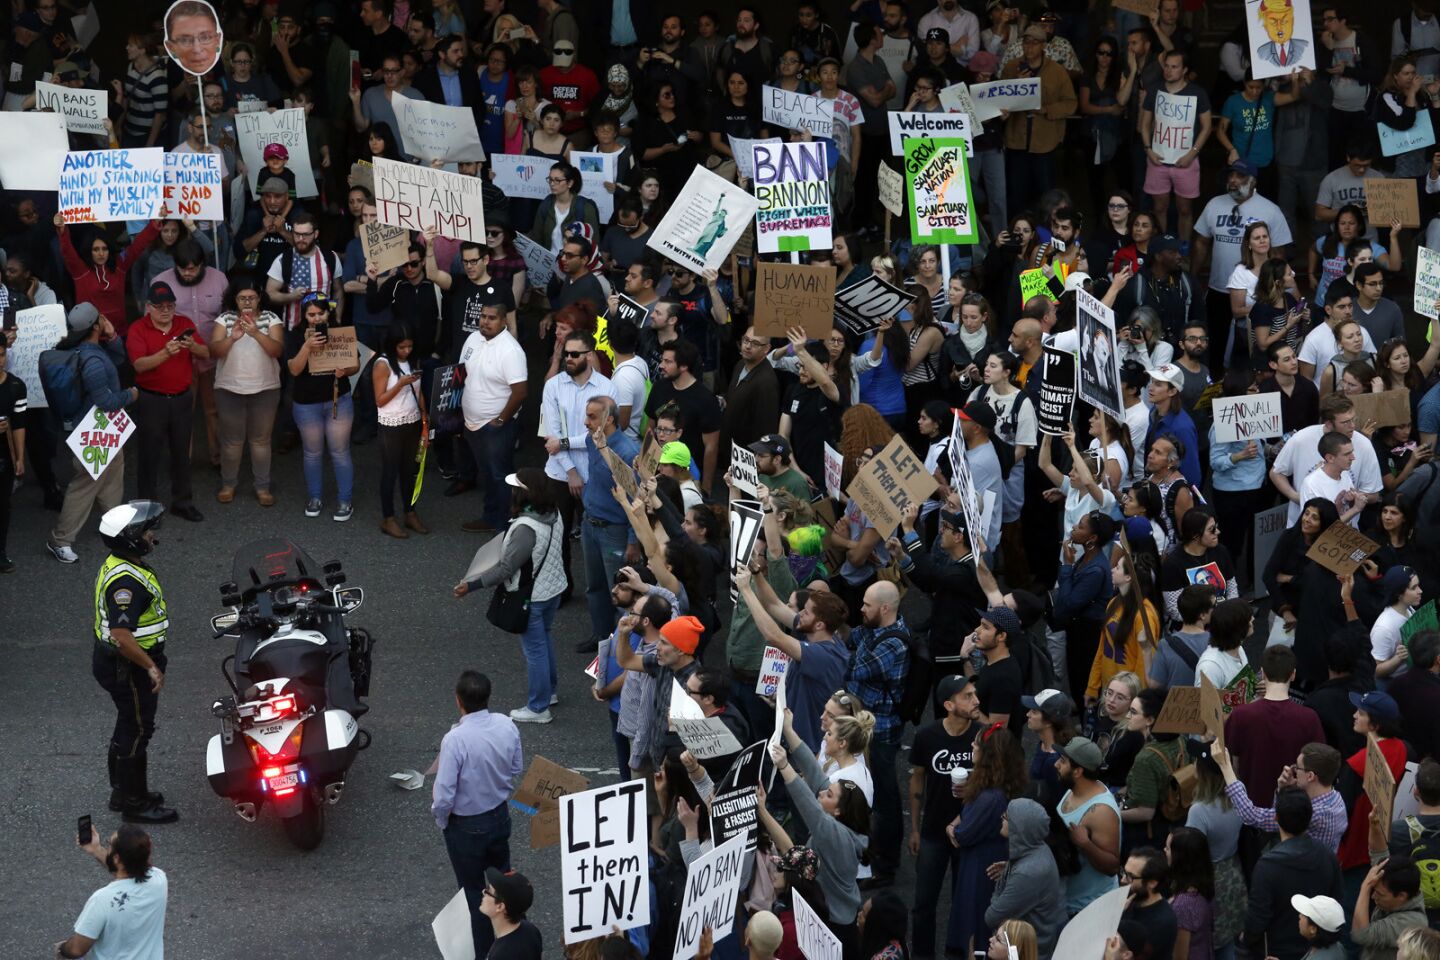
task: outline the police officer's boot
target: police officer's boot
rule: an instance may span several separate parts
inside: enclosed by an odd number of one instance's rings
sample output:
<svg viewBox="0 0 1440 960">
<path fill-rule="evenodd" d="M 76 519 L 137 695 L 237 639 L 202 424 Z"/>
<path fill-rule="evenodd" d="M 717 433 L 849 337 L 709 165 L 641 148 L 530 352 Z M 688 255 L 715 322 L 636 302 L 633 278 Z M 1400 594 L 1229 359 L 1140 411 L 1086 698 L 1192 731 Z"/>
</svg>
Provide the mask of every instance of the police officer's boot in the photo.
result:
<svg viewBox="0 0 1440 960">
<path fill-rule="evenodd" d="M 124 796 L 118 768 L 120 761 L 120 752 L 113 740 L 109 746 L 107 762 L 110 782 L 112 788 L 109 801 L 109 809 L 114 812 L 122 812 L 124 804 Z M 163 803 L 164 799 L 162 794 L 149 790 L 146 797 L 153 803 Z M 142 773 L 147 759 L 143 754 L 140 758 L 142 769 Z"/>
<path fill-rule="evenodd" d="M 122 817 L 127 822 L 149 824 L 171 823 L 180 819 L 177 811 L 151 799 L 146 782 L 146 762 L 143 756 L 132 758 L 117 758 L 117 770 L 120 775 L 121 789 L 124 796 L 122 807 Z"/>
</svg>

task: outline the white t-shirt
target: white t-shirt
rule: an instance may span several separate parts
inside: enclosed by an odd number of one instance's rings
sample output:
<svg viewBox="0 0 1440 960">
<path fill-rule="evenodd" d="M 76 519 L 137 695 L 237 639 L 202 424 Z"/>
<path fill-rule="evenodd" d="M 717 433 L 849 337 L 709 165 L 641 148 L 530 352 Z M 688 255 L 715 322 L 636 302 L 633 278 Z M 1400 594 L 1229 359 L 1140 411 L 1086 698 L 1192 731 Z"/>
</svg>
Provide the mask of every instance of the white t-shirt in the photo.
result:
<svg viewBox="0 0 1440 960">
<path fill-rule="evenodd" d="M 1133 459 L 1127 456 L 1122 445 L 1116 440 L 1111 440 L 1105 450 L 1104 457 L 1107 462 L 1114 461 L 1120 466 L 1121 478 L 1121 489 L 1128 488 L 1133 482 Z M 1092 439 L 1086 451 L 1098 451 L 1100 447 L 1099 439 Z"/>
<path fill-rule="evenodd" d="M 168 880 L 163 870 L 152 867 L 146 880 L 142 882 L 132 879 L 114 880 L 91 895 L 74 926 L 75 932 L 96 941 L 87 956 L 92 960 L 162 960 L 164 953 L 163 937 L 168 893 Z"/>
<path fill-rule="evenodd" d="M 1339 351 L 1337 339 L 1328 324 L 1322 323 L 1312 329 L 1302 342 L 1298 360 L 1303 363 L 1311 363 L 1314 367 L 1313 381 L 1318 386 L 1325 369 Z M 1372 354 L 1377 351 L 1370 334 L 1362 325 L 1364 350 Z"/>
<path fill-rule="evenodd" d="M 1413 608 L 1408 608 L 1404 614 L 1398 612 L 1392 607 L 1386 607 L 1379 615 L 1371 628 L 1370 635 L 1372 658 L 1378 663 L 1394 656 L 1400 643 L 1402 627 L 1414 612 Z M 1407 667 L 1406 663 L 1402 663 L 1391 675 L 1392 678 L 1406 671 Z"/>
<path fill-rule="evenodd" d="M 1130 432 L 1133 449 L 1135 453 L 1131 474 L 1132 482 L 1144 477 L 1144 455 L 1145 441 L 1151 421 L 1152 408 L 1143 399 L 1134 405 L 1125 409 L 1125 422 Z"/>
<path fill-rule="evenodd" d="M 1201 686 L 1201 676 L 1205 675 L 1218 690 L 1229 684 L 1248 663 L 1243 647 L 1238 648 L 1233 652 L 1222 651 L 1210 645 L 1201 654 L 1197 663 L 1194 686 Z"/>
<path fill-rule="evenodd" d="M 1334 503 L 1341 494 L 1355 489 L 1355 480 L 1348 469 L 1343 471 L 1338 479 L 1333 479 L 1317 466 L 1309 472 L 1297 486 L 1301 505 L 1313 498 L 1320 498 Z M 1349 520 L 1349 524 L 1358 528 L 1358 514 Z"/>
<path fill-rule="evenodd" d="M 1245 305 L 1247 309 L 1253 308 L 1255 301 L 1255 289 L 1258 282 L 1258 276 L 1241 263 L 1237 263 L 1230 275 L 1227 285 L 1227 290 L 1243 290 L 1245 294 Z"/>
<path fill-rule="evenodd" d="M 1292 241 L 1289 225 L 1280 209 L 1274 203 L 1258 194 L 1253 194 L 1245 203 L 1237 205 L 1228 193 L 1211 198 L 1195 222 L 1194 229 L 1196 233 L 1212 240 L 1208 285 L 1211 290 L 1222 293 L 1227 292 L 1227 283 L 1235 267 L 1240 261 L 1240 246 L 1248 223 L 1253 220 L 1263 220 L 1269 228 L 1273 247 L 1288 246 Z"/>
<path fill-rule="evenodd" d="M 1323 424 L 1316 424 L 1300 429 L 1285 443 L 1272 466 L 1276 472 L 1288 478 L 1299 493 L 1301 481 L 1323 461 L 1318 450 L 1319 439 L 1324 433 Z M 1361 442 L 1352 442 L 1356 458 L 1348 472 L 1353 476 L 1355 488 L 1365 493 L 1375 493 L 1384 488 L 1373 444 L 1366 442 L 1361 434 Z M 1287 526 L 1293 526 L 1299 519 L 1303 502 L 1303 496 L 1300 503 L 1290 502 L 1287 515 Z"/>
<path fill-rule="evenodd" d="M 459 362 L 467 368 L 462 397 L 462 410 L 467 430 L 477 430 L 500 414 L 509 401 L 511 385 L 528 381 L 528 374 L 524 350 L 508 331 L 503 329 L 495 338 L 488 340 L 478 331 L 471 333 L 463 346 Z"/>
<path fill-rule="evenodd" d="M 639 438 L 638 427 L 643 416 L 649 383 L 649 370 L 645 361 L 635 356 L 615 367 L 611 379 L 619 406 L 630 406 L 630 425 L 623 431 L 638 442 Z"/>
</svg>

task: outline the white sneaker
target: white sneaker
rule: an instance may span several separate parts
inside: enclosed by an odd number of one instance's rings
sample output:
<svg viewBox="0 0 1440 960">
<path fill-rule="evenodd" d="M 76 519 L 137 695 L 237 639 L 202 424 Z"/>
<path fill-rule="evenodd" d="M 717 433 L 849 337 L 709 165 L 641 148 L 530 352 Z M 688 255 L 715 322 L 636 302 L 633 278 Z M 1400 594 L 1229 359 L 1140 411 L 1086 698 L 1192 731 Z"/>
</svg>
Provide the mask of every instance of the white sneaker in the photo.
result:
<svg viewBox="0 0 1440 960">
<path fill-rule="evenodd" d="M 509 715 L 512 720 L 518 723 L 551 723 L 553 718 L 549 710 L 538 713 L 533 712 L 526 707 L 522 707 L 510 711 Z"/>
<path fill-rule="evenodd" d="M 68 545 L 55 545 L 47 541 L 46 547 L 58 561 L 64 564 L 72 564 L 78 562 L 79 558 L 73 549 Z"/>
<path fill-rule="evenodd" d="M 552 694 L 549 703 L 551 706 L 558 705 L 560 701 L 558 694 Z"/>
</svg>

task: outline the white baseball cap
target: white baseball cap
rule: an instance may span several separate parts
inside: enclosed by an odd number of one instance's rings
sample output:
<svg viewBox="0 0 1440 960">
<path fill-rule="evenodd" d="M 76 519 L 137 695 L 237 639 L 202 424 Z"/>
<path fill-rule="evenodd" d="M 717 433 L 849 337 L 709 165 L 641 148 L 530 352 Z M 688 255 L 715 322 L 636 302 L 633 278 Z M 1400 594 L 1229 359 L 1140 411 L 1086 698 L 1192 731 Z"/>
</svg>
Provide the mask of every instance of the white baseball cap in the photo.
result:
<svg viewBox="0 0 1440 960">
<path fill-rule="evenodd" d="M 1308 897 L 1297 894 L 1291 897 L 1291 905 L 1300 915 L 1304 916 L 1321 928 L 1329 932 L 1337 932 L 1344 923 L 1344 911 L 1337 901 L 1327 896 Z"/>
<path fill-rule="evenodd" d="M 1150 378 L 1170 384 L 1178 390 L 1183 389 L 1184 379 L 1184 373 L 1177 364 L 1167 363 L 1154 368 L 1150 372 Z"/>
</svg>

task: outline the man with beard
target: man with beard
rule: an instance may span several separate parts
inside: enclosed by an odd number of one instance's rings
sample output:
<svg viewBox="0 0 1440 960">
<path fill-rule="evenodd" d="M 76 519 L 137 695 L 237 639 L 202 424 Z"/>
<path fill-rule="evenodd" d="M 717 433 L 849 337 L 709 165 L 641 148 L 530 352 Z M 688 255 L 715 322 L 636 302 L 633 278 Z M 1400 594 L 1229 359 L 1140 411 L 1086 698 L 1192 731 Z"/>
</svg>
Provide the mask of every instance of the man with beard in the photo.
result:
<svg viewBox="0 0 1440 960">
<path fill-rule="evenodd" d="M 1065 791 L 1057 810 L 1078 853 L 1079 870 L 1065 878 L 1067 911 L 1073 916 L 1091 902 L 1115 887 L 1114 877 L 1120 868 L 1120 818 L 1118 804 L 1106 785 L 1096 778 L 1104 759 L 1099 747 L 1086 737 L 1075 737 L 1064 746 L 1055 766 L 1060 785 Z"/>
<path fill-rule="evenodd" d="M 1019 663 L 1010 653 L 1011 640 L 1022 637 L 1023 629 L 1017 615 L 1008 607 L 1001 605 L 988 609 L 974 631 L 965 638 L 960 650 L 963 673 L 974 680 L 979 706 L 978 719 L 986 725 L 1004 723 L 1018 736 L 1025 723 L 1025 711 L 1020 702 L 1023 680 Z M 984 659 L 984 665 L 977 670 L 972 656 L 978 650 Z"/>
<path fill-rule="evenodd" d="M 633 463 L 641 451 L 638 442 L 620 430 L 613 383 L 594 372 L 591 385 L 595 390 L 583 404 L 584 420 L 581 429 L 585 437 L 583 447 L 570 456 L 574 462 L 588 462 L 586 482 L 579 497 L 584 513 L 584 522 L 580 530 L 586 576 L 586 600 L 591 621 L 593 642 L 586 647 L 595 647 L 611 628 L 613 613 L 609 592 L 621 567 L 643 563 L 644 555 L 624 510 L 613 493 L 617 484 L 611 469 L 611 453 L 624 464 Z M 592 341 L 584 335 L 570 338 L 567 348 L 567 376 L 573 359 L 568 353 Z M 551 385 L 563 378 L 557 376 L 547 383 L 547 394 Z"/>
<path fill-rule="evenodd" d="M 276 231 L 292 245 L 276 255 L 265 272 L 267 279 L 267 297 L 274 306 L 285 308 L 286 329 L 294 329 L 303 322 L 300 301 L 309 292 L 325 293 L 336 305 L 336 317 L 343 314 L 343 291 L 341 266 L 337 254 L 319 249 L 319 225 L 311 214 L 302 211 L 291 216 L 287 224 L 277 215 Z M 284 181 L 272 177 L 265 185 L 266 202 Z M 271 230 L 268 223 L 264 229 Z"/>
<path fill-rule="evenodd" d="M 1115 300 L 1114 310 L 1117 317 L 1129 317 L 1138 306 L 1148 306 L 1155 310 L 1161 321 L 1161 338 L 1172 343 L 1176 341 L 1183 326 L 1192 320 L 1203 320 L 1203 298 L 1196 295 L 1195 285 L 1182 269 L 1179 240 L 1172 235 L 1167 234 L 1151 239 L 1149 255 L 1143 268 L 1130 279 Z"/>
<path fill-rule="evenodd" d="M 697 49 L 685 45 L 685 28 L 682 19 L 677 14 L 667 14 L 660 23 L 660 44 L 653 48 L 641 48 L 637 59 L 641 89 L 656 90 L 668 82 L 676 93 L 676 108 L 683 113 L 687 105 L 693 105 L 695 96 L 707 86 L 704 65 Z"/>
<path fill-rule="evenodd" d="M 381 72 L 382 82 L 371 86 L 362 93 L 352 89 L 349 94 L 353 122 L 356 132 L 364 133 L 374 123 L 386 123 L 393 135 L 398 129 L 398 124 L 392 100 L 396 94 L 413 99 L 422 99 L 421 93 L 412 86 L 407 85 L 401 70 L 402 60 L 399 54 L 387 54 L 383 59 Z"/>
<path fill-rule="evenodd" d="M 1175 366 L 1179 366 L 1182 379 L 1180 386 L 1180 407 L 1193 415 L 1200 398 L 1212 381 L 1205 362 L 1209 349 L 1210 337 L 1202 319 L 1196 318 L 1187 323 L 1181 328 L 1178 340 L 1181 350 L 1175 360 Z"/>
<path fill-rule="evenodd" d="M 667 403 L 675 402 L 683 413 L 683 430 L 680 440 L 689 448 L 693 459 L 702 464 L 700 483 L 702 492 L 712 490 L 719 453 L 719 440 L 722 421 L 721 407 L 715 396 L 692 372 L 699 366 L 699 351 L 691 341 L 680 338 L 662 350 L 660 368 L 661 378 L 654 383 L 645 409 L 653 428 L 656 412 Z"/>
<path fill-rule="evenodd" d="M 737 9 L 735 34 L 720 50 L 716 75 L 717 86 L 724 90 L 726 74 L 732 71 L 738 72 L 746 78 L 751 90 L 758 90 L 773 74 L 775 57 L 772 40 L 761 34 L 761 16 L 757 7 L 742 5 Z"/>
<path fill-rule="evenodd" d="M 290 91 L 306 85 L 316 76 L 318 59 L 314 48 L 309 40 L 301 37 L 301 25 L 294 6 L 288 4 L 283 6 L 276 21 L 271 43 L 274 56 L 266 57 L 266 70 L 282 90 Z"/>
<path fill-rule="evenodd" d="M 261 275 L 266 275 L 282 253 L 289 251 L 294 218 L 304 215 L 303 208 L 289 196 L 289 186 L 280 177 L 269 177 L 261 181 L 259 204 L 249 209 L 238 233 L 240 244 L 255 272 Z"/>
<path fill-rule="evenodd" d="M 211 342 L 216 317 L 222 312 L 222 302 L 229 280 L 222 271 L 206 267 L 204 251 L 193 238 L 185 238 L 175 245 L 175 267 L 156 276 L 156 281 L 168 284 L 177 298 L 177 314 L 191 318 L 197 329 L 197 335 L 206 345 Z M 218 440 L 218 415 L 214 397 L 215 358 L 197 356 L 193 360 L 196 391 L 205 416 L 207 447 L 211 463 L 218 467 L 220 456 Z"/>
<path fill-rule="evenodd" d="M 69 938 L 56 945 L 56 957 L 76 958 L 119 951 L 136 951 L 136 955 L 160 955 L 163 948 L 164 925 L 168 900 L 168 878 L 163 871 L 151 865 L 151 839 L 139 826 L 124 824 L 111 835 L 108 850 L 98 839 L 98 832 L 93 829 L 89 841 L 80 845 L 81 850 L 94 857 L 115 879 L 92 894 L 75 924 L 75 930 Z"/>
<path fill-rule="evenodd" d="M 640 198 L 627 194 L 617 200 L 615 211 L 615 222 L 606 228 L 599 247 L 602 259 L 612 280 L 616 282 L 621 280 L 627 268 L 650 259 L 646 246 L 652 228 L 644 222 Z M 626 293 L 638 300 L 638 296 L 630 293 L 628 279 L 625 284 Z M 652 262 L 650 273 L 656 274 L 659 267 Z"/>
<path fill-rule="evenodd" d="M 651 380 L 657 383 L 663 379 L 662 364 L 662 352 L 679 341 L 678 327 L 680 310 L 679 301 L 673 297 L 665 297 L 657 300 L 650 311 L 648 325 L 641 330 L 640 355 L 649 367 Z"/>
<path fill-rule="evenodd" d="M 434 62 L 415 78 L 415 86 L 428 101 L 453 107 L 467 107 L 471 109 L 477 131 L 485 127 L 487 111 L 485 97 L 477 71 L 466 68 L 467 45 L 463 36 L 451 35 L 441 39 L 436 46 L 437 56 Z"/>
<path fill-rule="evenodd" d="M 720 351 L 720 330 L 730 323 L 726 302 L 718 286 L 718 273 L 711 268 L 704 271 L 704 285 L 697 282 L 697 274 L 677 264 L 672 266 L 672 282 L 669 293 L 679 301 L 679 331 L 682 336 L 696 346 L 699 352 L 699 361 L 696 366 L 696 375 L 701 377 L 708 388 L 713 389 Z"/>
<path fill-rule="evenodd" d="M 638 330 L 647 326 L 651 309 L 660 301 L 655 291 L 657 283 L 658 264 L 652 259 L 647 257 L 629 265 L 622 278 L 624 295 L 640 308 L 639 314 L 634 316 L 634 307 L 628 305 L 622 310 L 618 295 L 613 292 L 607 300 L 607 315 L 611 321 L 629 323 Z"/>
</svg>

